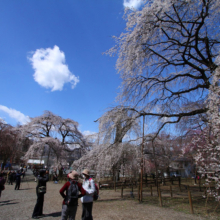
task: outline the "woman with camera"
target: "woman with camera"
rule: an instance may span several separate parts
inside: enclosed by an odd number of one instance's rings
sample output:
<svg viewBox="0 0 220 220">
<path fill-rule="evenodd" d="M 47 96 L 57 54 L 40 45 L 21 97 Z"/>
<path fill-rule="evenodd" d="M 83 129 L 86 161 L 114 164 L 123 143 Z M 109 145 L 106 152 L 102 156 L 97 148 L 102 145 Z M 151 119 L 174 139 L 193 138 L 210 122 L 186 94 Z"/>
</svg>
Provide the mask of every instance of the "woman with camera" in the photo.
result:
<svg viewBox="0 0 220 220">
<path fill-rule="evenodd" d="M 43 216 L 43 211 L 44 195 L 46 192 L 46 182 L 49 180 L 48 171 L 44 170 L 40 170 L 39 175 L 35 178 L 37 178 L 37 185 L 36 190 L 37 198 L 37 202 L 34 209 L 32 216 L 33 219 L 38 219 L 38 218 Z"/>
</svg>

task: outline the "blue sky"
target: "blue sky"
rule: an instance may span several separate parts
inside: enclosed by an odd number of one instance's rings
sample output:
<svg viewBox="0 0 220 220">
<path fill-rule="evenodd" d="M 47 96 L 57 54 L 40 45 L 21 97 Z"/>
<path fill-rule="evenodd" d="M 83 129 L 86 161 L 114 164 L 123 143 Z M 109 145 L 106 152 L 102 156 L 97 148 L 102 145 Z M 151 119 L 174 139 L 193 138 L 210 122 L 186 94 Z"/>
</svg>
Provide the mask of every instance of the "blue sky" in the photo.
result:
<svg viewBox="0 0 220 220">
<path fill-rule="evenodd" d="M 11 1 L 0 0 L 0 91 L 1 95 L 0 108 L 0 117 L 13 126 L 17 124 L 23 124 L 27 121 L 28 117 L 34 117 L 42 115 L 44 110 L 48 110 L 64 118 L 70 118 L 80 123 L 81 132 L 98 132 L 98 124 L 93 121 L 102 115 L 108 107 L 113 106 L 120 84 L 120 78 L 115 69 L 116 56 L 114 58 L 101 54 L 115 45 L 112 35 L 119 36 L 125 27 L 125 21 L 122 19 L 125 6 L 138 8 L 141 4 L 141 0 L 33 0 L 9 0 Z"/>
</svg>

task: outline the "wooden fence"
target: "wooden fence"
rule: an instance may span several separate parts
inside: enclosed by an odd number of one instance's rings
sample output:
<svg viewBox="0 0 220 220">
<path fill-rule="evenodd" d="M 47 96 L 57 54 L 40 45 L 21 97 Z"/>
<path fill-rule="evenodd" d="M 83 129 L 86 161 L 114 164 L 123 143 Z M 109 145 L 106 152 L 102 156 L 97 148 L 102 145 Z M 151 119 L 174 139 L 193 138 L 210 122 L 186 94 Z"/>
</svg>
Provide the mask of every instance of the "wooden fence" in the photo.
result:
<svg viewBox="0 0 220 220">
<path fill-rule="evenodd" d="M 144 196 L 157 196 L 159 205 L 163 207 L 163 199 L 168 198 L 181 198 L 188 199 L 189 210 L 192 215 L 194 212 L 193 205 L 193 201 L 192 192 L 194 197 L 197 197 L 201 199 L 207 198 L 208 201 L 207 192 L 208 189 L 214 188 L 214 186 L 205 187 L 205 186 L 201 180 L 194 184 L 194 180 L 190 179 L 188 180 L 184 179 L 184 181 L 179 177 L 171 177 L 167 178 L 145 179 L 143 191 Z M 138 181 L 132 180 L 126 180 L 117 182 L 111 181 L 105 182 L 103 181 L 99 183 L 100 190 L 105 189 L 112 189 L 121 191 L 121 198 L 128 197 L 132 198 L 136 197 L 140 198 L 140 186 Z M 129 188 L 129 191 L 125 190 Z"/>
<path fill-rule="evenodd" d="M 99 182 L 99 187 L 103 189 L 104 188 L 117 188 L 122 186 L 125 187 L 138 187 L 139 183 L 138 181 L 130 179 L 126 179 L 122 181 L 115 181 Z M 146 187 L 154 185 L 155 186 L 161 185 L 159 184 L 166 185 L 167 183 L 171 183 L 172 185 L 177 184 L 180 186 L 181 184 L 181 177 L 169 177 L 167 178 L 161 178 L 149 179 L 145 179 L 143 182 Z"/>
</svg>

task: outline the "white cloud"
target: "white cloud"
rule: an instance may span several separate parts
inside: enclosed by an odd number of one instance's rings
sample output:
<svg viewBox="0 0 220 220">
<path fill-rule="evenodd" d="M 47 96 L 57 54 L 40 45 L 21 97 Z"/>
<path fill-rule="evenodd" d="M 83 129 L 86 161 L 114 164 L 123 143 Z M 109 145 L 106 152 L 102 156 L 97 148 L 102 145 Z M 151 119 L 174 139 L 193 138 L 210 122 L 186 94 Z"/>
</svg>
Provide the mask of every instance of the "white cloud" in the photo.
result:
<svg viewBox="0 0 220 220">
<path fill-rule="evenodd" d="M 81 132 L 83 133 L 83 135 L 87 136 L 96 134 L 96 132 L 92 132 L 88 130 L 86 131 Z"/>
<path fill-rule="evenodd" d="M 67 64 L 65 62 L 65 56 L 64 52 L 60 51 L 59 47 L 55 45 L 53 49 L 49 48 L 43 49 L 38 49 L 34 52 L 33 56 L 28 58 L 31 62 L 32 66 L 35 71 L 34 75 L 34 80 L 43 87 L 51 89 L 51 91 L 62 90 L 65 83 L 71 83 L 72 85 L 72 89 L 74 88 L 79 81 L 79 78 L 72 74 L 68 68 Z"/>
<path fill-rule="evenodd" d="M 0 105 L 0 111 L 4 111 L 6 113 L 12 118 L 14 119 L 21 124 L 25 124 L 30 121 L 30 120 L 29 116 L 25 116 L 24 114 L 14 109 L 12 109 L 2 105 Z"/>
<path fill-rule="evenodd" d="M 124 0 L 123 5 L 125 7 L 137 9 L 143 4 L 143 0 Z"/>
<path fill-rule="evenodd" d="M 89 131 L 89 130 L 85 131 L 82 132 L 85 138 L 89 141 L 94 143 L 97 139 L 98 137 L 98 133 Z"/>
</svg>

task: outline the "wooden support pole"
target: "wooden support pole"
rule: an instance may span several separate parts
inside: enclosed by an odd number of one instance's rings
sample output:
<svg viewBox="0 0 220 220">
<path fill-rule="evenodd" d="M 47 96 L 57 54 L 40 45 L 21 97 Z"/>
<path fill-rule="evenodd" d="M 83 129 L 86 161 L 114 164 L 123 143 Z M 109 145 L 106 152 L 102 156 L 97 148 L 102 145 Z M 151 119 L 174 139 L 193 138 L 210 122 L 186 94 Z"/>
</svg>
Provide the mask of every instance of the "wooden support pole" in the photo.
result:
<svg viewBox="0 0 220 220">
<path fill-rule="evenodd" d="M 207 196 L 207 187 L 205 187 L 204 193 L 205 199 Z"/>
<path fill-rule="evenodd" d="M 178 180 L 180 186 L 181 184 L 181 177 L 178 177 Z"/>
<path fill-rule="evenodd" d="M 158 187 L 159 203 L 162 208 L 162 199 L 160 187 Z"/>
<path fill-rule="evenodd" d="M 170 191 L 171 199 L 173 196 L 172 189 L 172 185 L 170 185 Z"/>
<path fill-rule="evenodd" d="M 158 198 L 159 196 L 159 192 L 160 184 L 158 182 L 157 188 Z"/>
<path fill-rule="evenodd" d="M 145 117 L 143 114 L 143 133 L 142 140 L 141 155 L 141 166 L 140 181 L 140 200 L 138 201 L 142 202 L 143 190 L 143 180 L 144 164 L 144 129 Z"/>
<path fill-rule="evenodd" d="M 134 198 L 133 189 L 133 180 L 132 182 L 130 194 L 131 198 Z"/>
<path fill-rule="evenodd" d="M 153 194 L 152 185 L 150 186 L 151 192 L 151 196 L 153 196 Z"/>
<path fill-rule="evenodd" d="M 181 179 L 182 178 L 178 177 L 179 185 L 179 189 L 181 193 Z"/>
<path fill-rule="evenodd" d="M 138 185 L 138 199 L 140 202 L 140 182 Z"/>
<path fill-rule="evenodd" d="M 123 198 L 123 183 L 121 186 L 121 198 Z"/>
<path fill-rule="evenodd" d="M 188 194 L 190 209 L 190 213 L 193 214 L 194 214 L 192 200 L 191 193 L 189 187 L 189 185 L 187 186 L 188 190 Z"/>
<path fill-rule="evenodd" d="M 116 192 L 116 182 L 114 180 L 114 189 Z"/>
</svg>

